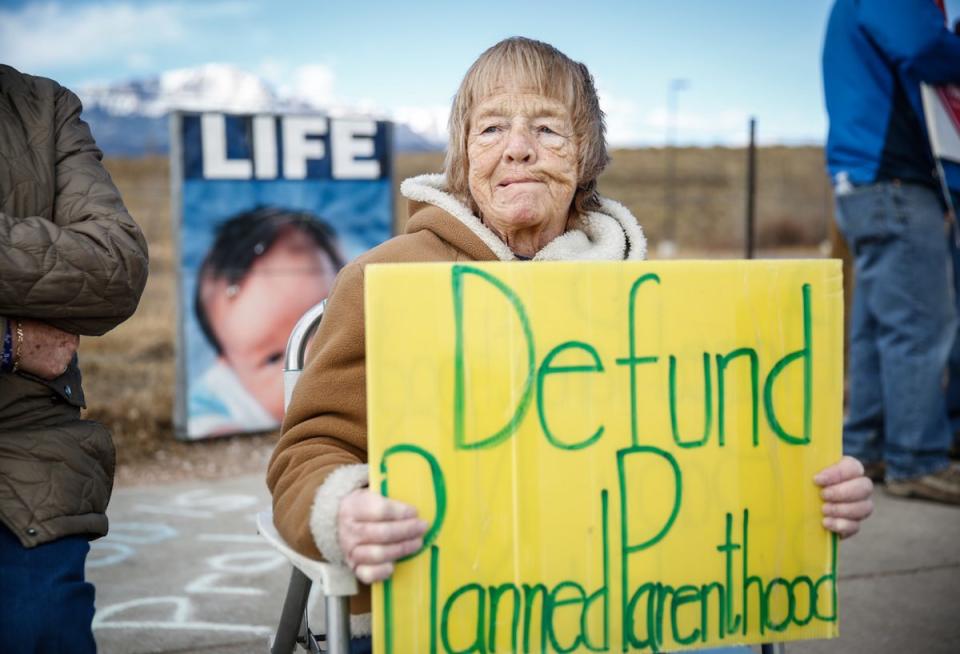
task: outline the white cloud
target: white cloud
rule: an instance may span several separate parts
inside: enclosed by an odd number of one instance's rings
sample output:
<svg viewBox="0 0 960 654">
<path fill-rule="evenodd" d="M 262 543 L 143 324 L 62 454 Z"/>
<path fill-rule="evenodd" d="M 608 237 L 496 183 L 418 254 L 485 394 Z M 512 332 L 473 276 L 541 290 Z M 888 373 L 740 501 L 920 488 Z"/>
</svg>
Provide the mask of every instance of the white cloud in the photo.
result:
<svg viewBox="0 0 960 654">
<path fill-rule="evenodd" d="M 333 71 L 328 66 L 321 64 L 308 64 L 297 67 L 293 72 L 291 93 L 296 97 L 305 100 L 315 107 L 323 107 L 332 105 L 335 100 L 333 92 L 335 77 Z"/>
<path fill-rule="evenodd" d="M 667 140 L 668 117 L 666 108 L 662 106 L 643 106 L 634 100 L 621 97 L 601 88 L 598 92 L 601 107 L 606 115 L 608 141 L 612 147 L 647 146 L 664 146 Z M 673 117 L 674 142 L 679 145 L 741 145 L 746 144 L 749 112 L 738 108 L 730 108 L 714 111 L 685 107 L 681 106 Z"/>
<path fill-rule="evenodd" d="M 722 145 L 743 145 L 747 139 L 749 114 L 745 110 L 731 108 L 718 111 L 700 111 L 693 109 L 679 109 L 673 118 L 674 140 L 677 144 Z M 657 108 L 646 113 L 643 118 L 644 128 L 651 134 L 657 134 L 656 140 L 665 144 L 669 120 L 667 112 L 664 108 Z"/>
<path fill-rule="evenodd" d="M 332 66 L 319 63 L 296 65 L 282 58 L 266 57 L 257 65 L 256 72 L 274 88 L 281 99 L 297 102 L 306 101 L 315 108 L 321 109 L 331 116 L 345 116 L 364 115 L 404 123 L 416 132 L 436 142 L 445 143 L 449 105 L 423 106 L 385 106 L 380 102 L 367 98 L 344 97 L 338 94 L 336 88 L 336 75 Z"/>
<path fill-rule="evenodd" d="M 249 4 L 233 2 L 221 2 L 210 4 L 133 3 L 121 2 L 70 5 L 64 2 L 50 2 L 29 4 L 17 9 L 0 11 L 0 59 L 28 72 L 59 66 L 76 66 L 114 59 L 120 54 L 136 63 L 153 47 L 170 45 L 186 41 L 198 22 L 208 18 L 241 13 L 248 10 Z"/>
<path fill-rule="evenodd" d="M 329 109 L 339 102 L 335 92 L 336 76 L 332 67 L 325 64 L 315 63 L 297 65 L 287 60 L 270 56 L 261 60 L 254 71 L 275 89 L 279 98 L 299 102 L 305 102 L 316 108 Z"/>
<path fill-rule="evenodd" d="M 622 98 L 602 89 L 597 89 L 601 108 L 605 114 L 607 130 L 607 139 L 609 144 L 616 147 L 637 143 L 641 140 L 640 109 L 637 103 L 632 100 Z"/>
<path fill-rule="evenodd" d="M 451 107 L 444 105 L 436 105 L 434 106 L 404 106 L 395 108 L 391 113 L 394 120 L 406 124 L 416 132 L 425 136 L 436 142 L 443 143 L 447 142 L 447 123 Z"/>
<path fill-rule="evenodd" d="M 286 79 L 290 66 L 285 62 L 274 57 L 268 57 L 263 59 L 257 67 L 255 72 L 262 77 L 278 90 L 286 84 Z"/>
<path fill-rule="evenodd" d="M 693 93 L 684 93 L 679 98 L 677 113 L 673 116 L 674 143 L 679 146 L 719 146 L 741 147 L 748 143 L 750 112 L 741 106 L 715 108 L 716 103 L 704 104 L 706 99 Z M 662 147 L 667 141 L 668 115 L 664 100 L 643 103 L 611 93 L 602 86 L 598 88 L 600 104 L 606 115 L 608 142 L 613 147 L 649 146 Z M 803 121 L 790 122 L 779 117 L 766 117 L 760 114 L 757 125 L 757 141 L 759 145 L 790 144 L 801 145 L 822 143 L 825 130 L 823 115 L 805 117 Z"/>
</svg>

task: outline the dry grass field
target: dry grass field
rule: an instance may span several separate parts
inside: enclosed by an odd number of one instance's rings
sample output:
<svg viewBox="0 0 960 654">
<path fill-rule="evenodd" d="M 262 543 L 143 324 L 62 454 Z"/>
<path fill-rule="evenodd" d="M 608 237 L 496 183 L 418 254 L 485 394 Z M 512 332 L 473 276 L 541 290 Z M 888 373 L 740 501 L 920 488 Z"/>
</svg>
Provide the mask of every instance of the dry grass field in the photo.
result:
<svg viewBox="0 0 960 654">
<path fill-rule="evenodd" d="M 87 417 L 106 423 L 113 431 L 119 458 L 118 483 L 127 484 L 184 476 L 208 477 L 262 469 L 276 440 L 276 434 L 227 438 L 195 443 L 177 442 L 173 437 L 175 270 L 170 218 L 170 182 L 166 158 L 108 160 L 107 164 L 130 210 L 143 229 L 150 245 L 151 275 L 137 315 L 105 337 L 82 341 L 81 356 L 89 405 Z M 746 155 L 743 150 L 723 148 L 691 149 L 675 151 L 675 235 L 682 257 L 738 257 L 742 251 L 746 197 Z M 761 255 L 785 249 L 812 252 L 828 237 L 832 201 L 819 148 L 772 147 L 758 150 L 757 241 Z M 600 180 L 600 192 L 627 205 L 644 226 L 655 256 L 667 213 L 666 170 L 663 149 L 616 150 L 610 167 Z M 396 161 L 395 186 L 408 176 L 441 170 L 442 154 L 404 154 Z M 396 219 L 399 227 L 405 218 L 406 204 L 396 191 Z"/>
</svg>

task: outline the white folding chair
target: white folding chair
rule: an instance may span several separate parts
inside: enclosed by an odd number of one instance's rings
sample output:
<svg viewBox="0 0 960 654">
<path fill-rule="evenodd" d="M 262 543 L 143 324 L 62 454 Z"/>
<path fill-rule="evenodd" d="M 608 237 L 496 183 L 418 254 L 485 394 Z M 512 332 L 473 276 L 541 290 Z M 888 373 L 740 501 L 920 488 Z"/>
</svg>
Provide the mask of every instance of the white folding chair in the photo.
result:
<svg viewBox="0 0 960 654">
<path fill-rule="evenodd" d="M 257 514 L 257 530 L 265 540 L 287 558 L 293 568 L 275 637 L 270 650 L 271 654 L 291 654 L 298 644 L 305 650 L 312 653 L 348 654 L 350 649 L 349 596 L 357 594 L 357 583 L 351 571 L 344 566 L 313 560 L 298 553 L 289 546 L 275 528 L 271 510 Z M 303 368 L 307 342 L 320 322 L 327 301 L 323 301 L 306 312 L 293 329 L 286 348 L 284 375 L 284 407 L 288 406 L 294 388 Z M 307 607 L 311 586 L 323 593 L 325 608 L 325 632 L 322 636 L 326 649 L 321 649 L 308 624 Z"/>
</svg>

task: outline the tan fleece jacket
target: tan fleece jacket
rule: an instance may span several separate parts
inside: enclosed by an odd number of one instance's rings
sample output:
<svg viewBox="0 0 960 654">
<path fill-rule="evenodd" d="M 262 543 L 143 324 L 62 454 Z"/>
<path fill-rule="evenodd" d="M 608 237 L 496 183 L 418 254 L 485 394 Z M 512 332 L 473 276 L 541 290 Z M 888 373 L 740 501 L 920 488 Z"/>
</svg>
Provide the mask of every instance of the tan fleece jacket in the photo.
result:
<svg viewBox="0 0 960 654">
<path fill-rule="evenodd" d="M 283 434 L 269 465 L 267 482 L 273 497 L 274 520 L 280 534 L 296 551 L 313 558 L 343 563 L 335 528 L 336 513 L 341 497 L 367 483 L 366 428 L 363 274 L 368 263 L 493 261 L 514 259 L 512 252 L 463 205 L 445 191 L 442 175 L 428 175 L 404 181 L 400 191 L 411 200 L 406 234 L 391 239 L 346 266 L 339 275 L 283 424 Z M 646 249 L 642 231 L 629 211 L 620 205 L 604 199 L 602 211 L 580 219 L 574 227 L 543 248 L 534 260 L 608 260 L 643 259 Z M 350 605 L 353 614 L 370 612 L 369 588 L 363 587 Z"/>
</svg>

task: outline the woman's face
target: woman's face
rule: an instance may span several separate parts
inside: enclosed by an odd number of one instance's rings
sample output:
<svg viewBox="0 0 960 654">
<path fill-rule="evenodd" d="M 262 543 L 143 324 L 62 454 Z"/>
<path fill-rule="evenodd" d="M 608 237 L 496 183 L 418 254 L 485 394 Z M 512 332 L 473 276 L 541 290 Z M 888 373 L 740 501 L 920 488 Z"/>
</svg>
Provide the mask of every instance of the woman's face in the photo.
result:
<svg viewBox="0 0 960 654">
<path fill-rule="evenodd" d="M 577 145 L 569 112 L 561 102 L 524 89 L 508 88 L 487 98 L 473 109 L 470 118 L 467 148 L 469 189 L 485 223 L 510 243 L 510 236 L 519 232 L 549 233 L 552 239 L 564 231 L 577 184 Z"/>
</svg>

